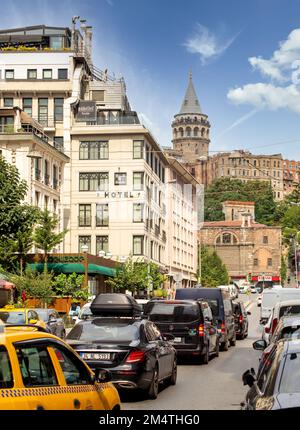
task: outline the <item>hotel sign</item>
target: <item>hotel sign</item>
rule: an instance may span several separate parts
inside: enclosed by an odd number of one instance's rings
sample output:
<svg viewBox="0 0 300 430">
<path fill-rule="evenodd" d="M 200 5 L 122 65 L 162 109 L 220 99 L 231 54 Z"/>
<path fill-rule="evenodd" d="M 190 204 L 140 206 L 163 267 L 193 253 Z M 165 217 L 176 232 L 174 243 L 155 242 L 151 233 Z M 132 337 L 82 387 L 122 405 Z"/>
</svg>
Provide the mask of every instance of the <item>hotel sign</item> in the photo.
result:
<svg viewBox="0 0 300 430">
<path fill-rule="evenodd" d="M 92 121 L 96 121 L 97 119 L 97 115 L 96 102 L 92 101 L 80 101 L 78 105 L 78 107 L 76 119 L 78 122 Z"/>
<path fill-rule="evenodd" d="M 145 193 L 142 191 L 110 191 L 112 192 L 106 191 L 97 191 L 97 196 L 103 198 L 116 200 L 129 199 L 138 198 L 136 199 L 141 199 L 145 197 Z"/>
</svg>

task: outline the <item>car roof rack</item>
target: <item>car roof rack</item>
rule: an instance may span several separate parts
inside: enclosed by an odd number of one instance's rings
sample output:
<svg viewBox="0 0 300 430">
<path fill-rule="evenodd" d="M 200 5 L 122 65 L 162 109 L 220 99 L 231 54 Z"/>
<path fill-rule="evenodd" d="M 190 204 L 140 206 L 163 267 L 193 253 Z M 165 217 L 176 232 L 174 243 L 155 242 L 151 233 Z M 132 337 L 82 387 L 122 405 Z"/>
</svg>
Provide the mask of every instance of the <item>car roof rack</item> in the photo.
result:
<svg viewBox="0 0 300 430">
<path fill-rule="evenodd" d="M 132 296 L 126 294 L 118 293 L 102 293 L 97 296 L 91 304 L 90 310 L 94 316 L 119 317 L 132 317 L 141 316 L 142 310 L 140 306 Z"/>
<path fill-rule="evenodd" d="M 5 333 L 5 329 L 8 328 L 20 327 L 21 328 L 33 328 L 37 331 L 48 333 L 48 331 L 43 327 L 32 324 L 15 324 L 3 323 L 1 324 L 0 325 L 0 333 Z"/>
</svg>

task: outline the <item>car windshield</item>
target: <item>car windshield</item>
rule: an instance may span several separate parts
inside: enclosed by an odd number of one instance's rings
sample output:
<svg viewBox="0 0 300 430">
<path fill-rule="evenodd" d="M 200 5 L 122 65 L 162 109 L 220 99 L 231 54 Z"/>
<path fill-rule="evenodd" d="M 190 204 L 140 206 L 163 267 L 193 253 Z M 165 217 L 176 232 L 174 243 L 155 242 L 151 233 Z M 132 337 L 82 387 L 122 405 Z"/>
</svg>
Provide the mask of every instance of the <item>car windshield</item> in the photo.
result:
<svg viewBox="0 0 300 430">
<path fill-rule="evenodd" d="M 284 327 L 280 334 L 280 339 L 300 339 L 300 326 L 287 326 L 289 327 Z"/>
<path fill-rule="evenodd" d="M 152 321 L 163 322 L 191 322 L 199 319 L 199 309 L 197 305 L 191 304 L 178 304 L 168 303 L 150 303 L 147 309 L 147 313 Z"/>
<path fill-rule="evenodd" d="M 83 307 L 80 311 L 78 317 L 80 319 L 82 319 L 87 316 L 91 316 L 92 314 L 90 307 L 91 306 L 86 306 L 88 307 Z"/>
<path fill-rule="evenodd" d="M 280 308 L 279 317 L 280 318 L 285 315 L 289 315 L 300 314 L 300 305 L 291 305 L 289 306 L 283 306 Z"/>
<path fill-rule="evenodd" d="M 139 339 L 139 329 L 136 323 L 129 323 L 128 321 L 110 320 L 104 320 L 96 319 L 91 321 L 81 322 L 74 326 L 70 332 L 67 337 L 68 340 L 91 341 L 102 342 L 112 342 L 129 343 L 133 341 Z"/>
<path fill-rule="evenodd" d="M 41 319 L 43 321 L 47 322 L 49 318 L 48 317 L 48 311 L 46 310 L 41 309 L 40 311 L 40 309 L 35 311 L 38 313 L 39 319 Z"/>
<path fill-rule="evenodd" d="M 300 393 L 300 353 L 291 353 L 287 355 L 282 375 L 279 390 L 280 393 Z"/>
<path fill-rule="evenodd" d="M 25 312 L 7 312 L 1 311 L 0 314 L 0 318 L 4 323 L 19 324 L 25 324 Z"/>
</svg>

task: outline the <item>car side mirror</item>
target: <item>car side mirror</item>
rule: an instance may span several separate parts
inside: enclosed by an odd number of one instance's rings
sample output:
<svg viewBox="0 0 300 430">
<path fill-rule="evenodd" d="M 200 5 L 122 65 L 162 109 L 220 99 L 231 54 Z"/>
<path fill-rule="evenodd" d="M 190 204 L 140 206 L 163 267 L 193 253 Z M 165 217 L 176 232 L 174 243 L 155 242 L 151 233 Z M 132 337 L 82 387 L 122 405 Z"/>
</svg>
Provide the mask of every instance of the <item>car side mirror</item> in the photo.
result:
<svg viewBox="0 0 300 430">
<path fill-rule="evenodd" d="M 247 311 L 247 315 L 251 315 L 251 312 L 249 311 Z"/>
<path fill-rule="evenodd" d="M 249 385 L 247 386 L 252 387 L 256 381 L 256 376 L 253 368 L 250 368 L 252 369 L 246 371 L 242 376 L 243 384 L 245 385 Z"/>
<path fill-rule="evenodd" d="M 261 350 L 263 351 L 267 346 L 267 344 L 265 340 L 263 339 L 261 339 L 256 341 L 252 344 L 253 348 L 253 349 L 257 350 Z"/>
<path fill-rule="evenodd" d="M 167 341 L 171 341 L 174 340 L 175 337 L 173 337 L 175 336 L 169 333 L 163 335 L 163 339 Z"/>
<path fill-rule="evenodd" d="M 94 373 L 95 373 L 95 381 L 99 383 L 106 383 L 111 381 L 112 380 L 112 376 L 111 372 L 105 369 L 96 369 Z"/>
</svg>

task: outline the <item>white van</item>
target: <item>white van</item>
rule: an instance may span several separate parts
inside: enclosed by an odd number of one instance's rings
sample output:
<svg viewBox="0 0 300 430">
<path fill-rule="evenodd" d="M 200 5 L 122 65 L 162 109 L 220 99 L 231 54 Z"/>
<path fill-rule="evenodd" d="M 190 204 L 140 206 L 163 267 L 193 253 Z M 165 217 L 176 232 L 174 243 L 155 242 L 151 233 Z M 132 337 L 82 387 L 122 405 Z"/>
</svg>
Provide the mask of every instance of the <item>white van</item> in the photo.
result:
<svg viewBox="0 0 300 430">
<path fill-rule="evenodd" d="M 268 289 L 264 290 L 262 296 L 261 313 L 260 322 L 263 324 L 268 320 L 273 309 L 276 303 L 283 301 L 300 299 L 300 289 L 292 288 L 278 288 L 274 289 Z"/>
<path fill-rule="evenodd" d="M 288 300 L 277 302 L 272 311 L 269 318 L 267 323 L 264 327 L 263 332 L 263 340 L 264 338 L 268 344 L 276 328 L 281 317 L 288 315 L 300 315 L 300 296 L 298 299 Z"/>
</svg>

